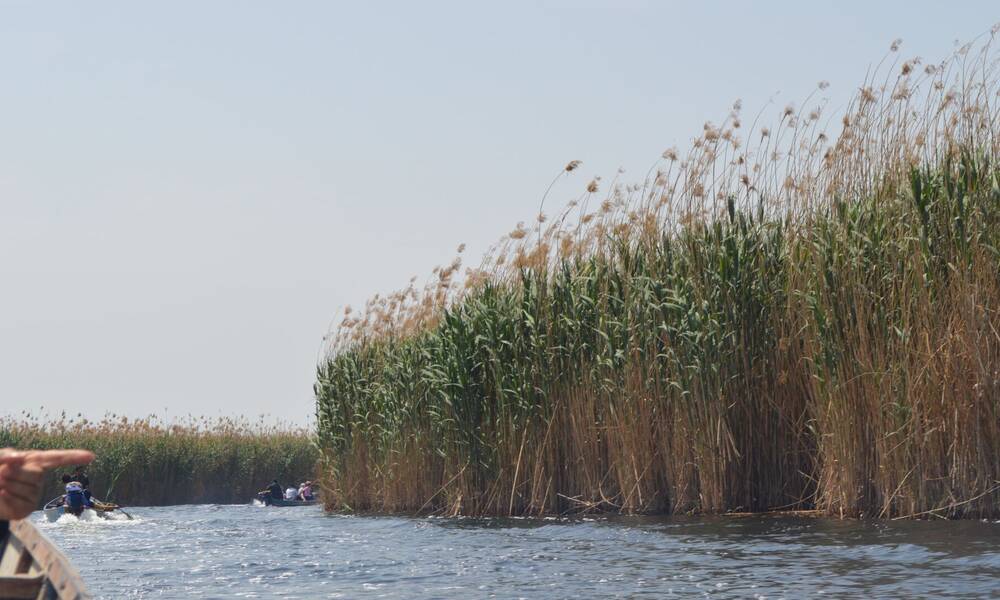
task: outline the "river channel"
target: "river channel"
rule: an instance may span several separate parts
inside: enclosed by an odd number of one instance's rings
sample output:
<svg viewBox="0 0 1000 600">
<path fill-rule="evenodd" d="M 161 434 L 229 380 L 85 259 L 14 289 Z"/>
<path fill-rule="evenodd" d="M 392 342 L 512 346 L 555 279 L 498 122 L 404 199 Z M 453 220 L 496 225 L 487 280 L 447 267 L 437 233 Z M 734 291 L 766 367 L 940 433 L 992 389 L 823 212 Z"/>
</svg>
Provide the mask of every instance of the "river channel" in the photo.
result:
<svg viewBox="0 0 1000 600">
<path fill-rule="evenodd" d="M 72 516 L 48 524 L 39 512 L 31 518 L 72 559 L 96 598 L 437 598 L 628 598 L 981 597 L 1000 593 L 1000 523 L 981 521 L 866 522 L 812 518 L 648 518 L 644 517 L 561 520 L 370 517 L 325 515 L 318 507 L 275 508 L 246 505 L 198 505 L 131 509 L 134 521 L 75 520 Z"/>
</svg>

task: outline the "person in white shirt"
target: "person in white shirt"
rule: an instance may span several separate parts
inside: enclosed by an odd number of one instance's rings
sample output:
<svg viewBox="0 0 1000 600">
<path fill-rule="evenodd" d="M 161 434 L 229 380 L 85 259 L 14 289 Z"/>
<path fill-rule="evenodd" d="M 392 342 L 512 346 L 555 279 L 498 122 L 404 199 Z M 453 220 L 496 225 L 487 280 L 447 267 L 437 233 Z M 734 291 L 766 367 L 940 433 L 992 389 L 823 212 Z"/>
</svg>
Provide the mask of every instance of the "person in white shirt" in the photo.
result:
<svg viewBox="0 0 1000 600">
<path fill-rule="evenodd" d="M 295 500 L 298 495 L 298 489 L 294 487 L 288 487 L 285 491 L 285 500 Z"/>
</svg>

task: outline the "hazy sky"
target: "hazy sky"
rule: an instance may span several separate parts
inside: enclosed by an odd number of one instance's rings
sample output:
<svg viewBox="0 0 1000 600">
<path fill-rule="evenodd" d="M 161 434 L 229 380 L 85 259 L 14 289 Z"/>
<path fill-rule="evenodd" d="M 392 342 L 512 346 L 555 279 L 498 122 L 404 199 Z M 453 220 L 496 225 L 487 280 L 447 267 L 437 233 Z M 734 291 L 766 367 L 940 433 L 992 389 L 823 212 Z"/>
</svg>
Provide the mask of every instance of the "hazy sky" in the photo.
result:
<svg viewBox="0 0 1000 600">
<path fill-rule="evenodd" d="M 375 292 L 390 291 L 450 260 L 462 241 L 471 260 L 520 220 L 530 220 L 549 181 L 572 158 L 584 163 L 550 195 L 553 206 L 579 194 L 592 175 L 611 176 L 623 166 L 626 180 L 639 180 L 666 147 L 685 147 L 706 120 L 721 121 L 737 97 L 752 115 L 774 98 L 771 115 L 828 79 L 832 109 L 841 104 L 896 37 L 903 38 L 903 54 L 937 60 L 1000 20 L 1000 3 L 982 2 L 491 2 L 271 2 L 51 3 L 2 1 L 0 16 L 0 415 L 26 409 L 104 414 L 240 414 L 309 422 L 313 409 L 311 387 L 320 340 L 344 304 L 358 305 Z"/>
</svg>

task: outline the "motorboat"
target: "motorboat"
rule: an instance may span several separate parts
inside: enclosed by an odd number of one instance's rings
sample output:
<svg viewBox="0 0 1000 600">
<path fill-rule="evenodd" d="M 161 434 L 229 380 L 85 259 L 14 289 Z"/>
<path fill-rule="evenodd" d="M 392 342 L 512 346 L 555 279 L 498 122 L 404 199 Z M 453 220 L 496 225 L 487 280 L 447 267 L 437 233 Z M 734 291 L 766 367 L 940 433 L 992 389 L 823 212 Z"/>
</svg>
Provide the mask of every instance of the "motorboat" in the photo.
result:
<svg viewBox="0 0 1000 600">
<path fill-rule="evenodd" d="M 64 502 L 64 496 L 59 496 L 46 503 L 43 507 L 43 511 L 47 520 L 50 522 L 58 521 L 67 511 Z M 112 519 L 111 512 L 121 509 L 118 505 L 93 499 L 94 506 L 85 509 L 84 514 L 91 510 L 98 518 L 108 519 Z M 121 511 L 127 518 L 131 519 L 131 516 Z"/>
<path fill-rule="evenodd" d="M 314 498 L 310 500 L 275 498 L 268 494 L 262 493 L 257 495 L 256 500 L 261 503 L 267 506 L 285 507 L 302 506 L 310 506 L 320 504 L 319 500 Z"/>
</svg>

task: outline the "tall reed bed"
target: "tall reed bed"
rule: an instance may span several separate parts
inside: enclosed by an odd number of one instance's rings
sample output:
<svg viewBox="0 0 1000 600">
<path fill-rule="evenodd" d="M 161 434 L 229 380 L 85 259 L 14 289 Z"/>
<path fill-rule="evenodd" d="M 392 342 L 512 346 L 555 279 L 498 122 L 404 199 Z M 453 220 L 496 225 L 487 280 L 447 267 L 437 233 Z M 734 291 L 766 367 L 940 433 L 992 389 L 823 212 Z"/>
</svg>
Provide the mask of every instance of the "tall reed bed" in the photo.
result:
<svg viewBox="0 0 1000 600">
<path fill-rule="evenodd" d="M 837 121 L 824 120 L 823 82 L 800 110 L 789 104 L 770 128 L 744 120 L 738 101 L 722 124 L 707 123 L 685 157 L 672 148 L 638 185 L 590 180 L 581 196 L 556 215 L 517 225 L 477 267 L 460 276 L 461 260 L 435 270 L 431 283 L 373 299 L 358 313 L 348 308 L 320 366 L 315 390 L 324 479 L 329 508 L 479 514 L 535 514 L 598 510 L 626 512 L 711 512 L 814 508 L 847 516 L 1000 516 L 1000 170 L 996 163 L 1000 129 L 994 28 L 979 44 L 964 46 L 939 64 L 900 58 L 898 41 Z M 575 160 L 559 176 L 579 170 Z"/>
<path fill-rule="evenodd" d="M 68 419 L 64 413 L 57 421 L 30 415 L 0 419 L 0 446 L 22 449 L 85 448 L 95 452 L 97 459 L 87 470 L 94 496 L 128 505 L 164 505 L 194 503 L 246 503 L 273 478 L 296 483 L 314 476 L 318 452 L 308 431 L 290 426 L 223 418 L 213 420 L 189 418 L 176 422 L 163 422 L 154 417 L 138 420 L 110 416 L 96 423 L 78 417 Z M 46 500 L 61 493 L 60 472 L 48 475 L 44 496 Z"/>
</svg>

